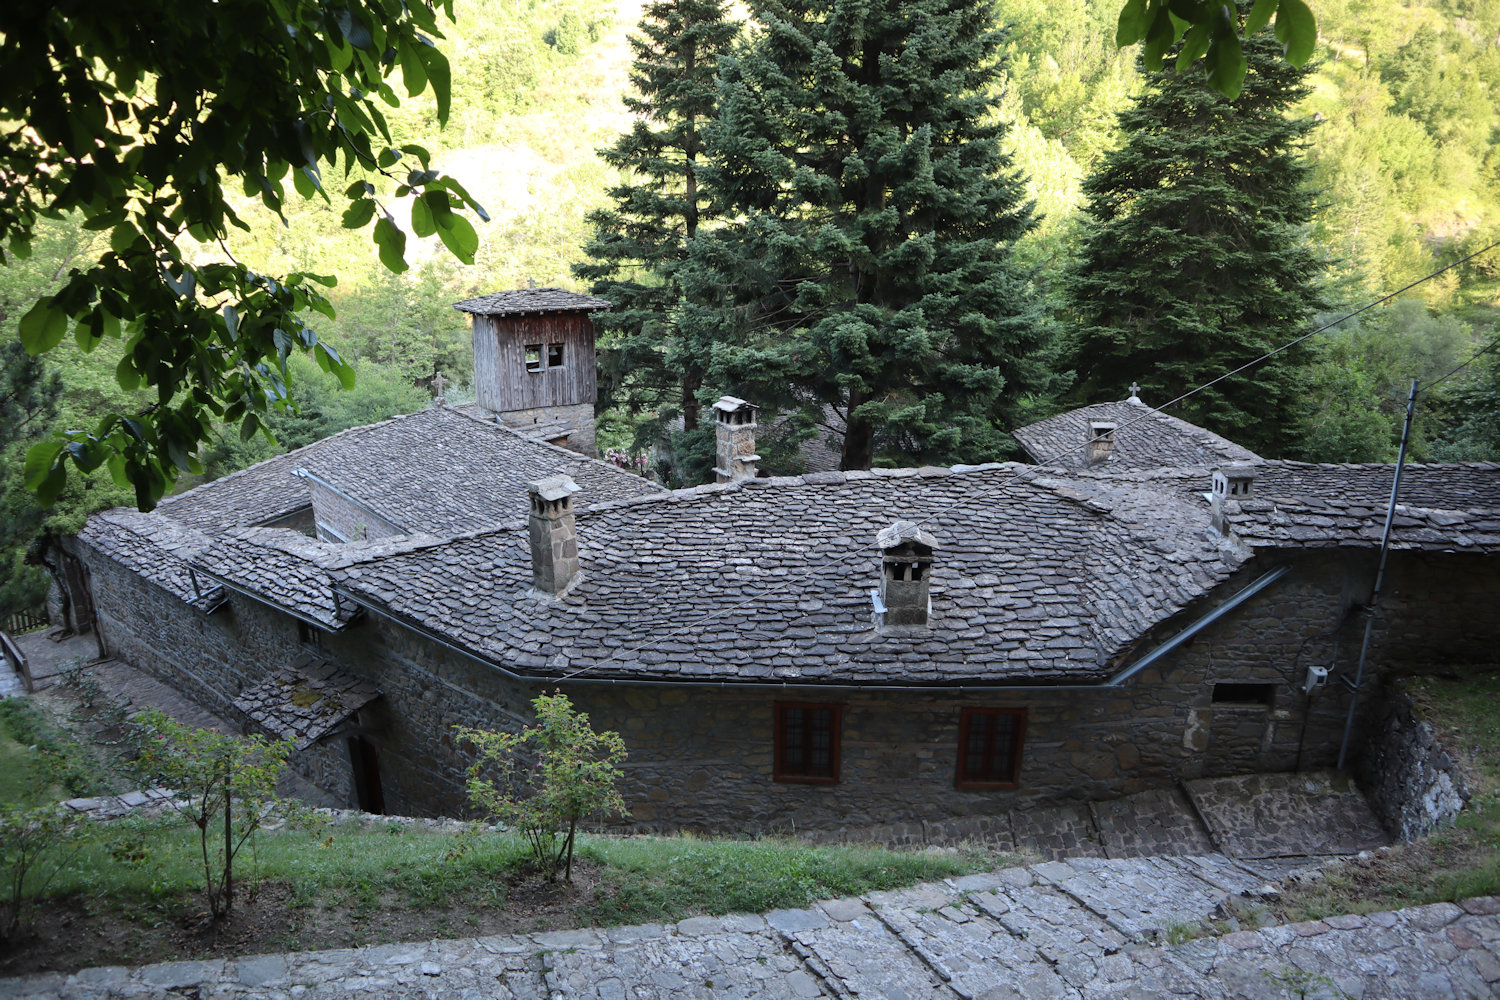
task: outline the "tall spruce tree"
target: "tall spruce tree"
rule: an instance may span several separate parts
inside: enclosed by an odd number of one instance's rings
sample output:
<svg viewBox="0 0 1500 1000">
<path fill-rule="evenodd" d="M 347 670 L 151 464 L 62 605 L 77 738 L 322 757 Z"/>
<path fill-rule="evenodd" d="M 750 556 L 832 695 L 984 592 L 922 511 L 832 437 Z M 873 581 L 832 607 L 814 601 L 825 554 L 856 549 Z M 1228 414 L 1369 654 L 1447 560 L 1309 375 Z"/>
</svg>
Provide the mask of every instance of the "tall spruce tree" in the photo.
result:
<svg viewBox="0 0 1500 1000">
<path fill-rule="evenodd" d="M 1313 120 L 1288 118 L 1289 109 L 1307 93 L 1307 70 L 1287 64 L 1271 31 L 1260 31 L 1244 45 L 1248 70 L 1240 96 L 1232 102 L 1209 88 L 1200 75 L 1165 70 L 1147 75 L 1145 89 L 1119 118 L 1124 141 L 1084 183 L 1090 221 L 1066 286 L 1077 325 L 1068 350 L 1077 378 L 1072 392 L 1079 403 L 1123 399 L 1133 379 L 1146 388 L 1148 403 L 1164 403 L 1302 334 L 1319 303 L 1323 263 L 1310 245 L 1306 230 L 1314 207 L 1305 182 L 1310 169 L 1299 154 Z M 1173 412 L 1254 449 L 1275 455 L 1295 445 L 1302 369 L 1307 356 L 1295 349 L 1193 396 Z"/>
<path fill-rule="evenodd" d="M 1006 448 L 1004 432 L 1019 395 L 1046 381 L 1044 366 L 1030 360 L 1044 328 L 1025 273 L 1012 261 L 1011 244 L 1034 225 L 1032 206 L 1002 144 L 1008 128 L 997 116 L 1002 38 L 991 3 L 968 0 L 815 0 L 791 3 L 751 0 L 750 9 L 762 30 L 721 63 L 718 116 L 707 134 L 711 159 L 703 174 L 727 223 L 697 237 L 679 274 L 686 298 L 679 320 L 688 352 L 712 360 L 716 382 L 773 409 L 799 408 L 816 420 L 831 406 L 846 426 L 841 466 L 867 469 L 878 457 L 897 462 L 987 459 Z"/>
<path fill-rule="evenodd" d="M 600 155 L 625 176 L 610 192 L 614 205 L 589 215 L 595 234 L 585 248 L 588 260 L 574 266 L 574 274 L 591 282 L 591 291 L 613 303 L 613 311 L 595 316 L 606 348 L 603 376 L 606 399 L 638 408 L 678 397 L 687 430 L 698 426 L 698 393 L 704 366 L 677 350 L 672 315 L 680 296 L 673 272 L 686 254 L 685 246 L 708 216 L 697 173 L 703 144 L 702 130 L 714 113 L 714 78 L 718 59 L 738 34 L 739 25 L 727 19 L 722 0 L 660 0 L 648 6 L 631 44 L 635 57 L 630 78 L 636 93 L 625 97 L 626 106 L 638 116 L 633 127 Z"/>
</svg>

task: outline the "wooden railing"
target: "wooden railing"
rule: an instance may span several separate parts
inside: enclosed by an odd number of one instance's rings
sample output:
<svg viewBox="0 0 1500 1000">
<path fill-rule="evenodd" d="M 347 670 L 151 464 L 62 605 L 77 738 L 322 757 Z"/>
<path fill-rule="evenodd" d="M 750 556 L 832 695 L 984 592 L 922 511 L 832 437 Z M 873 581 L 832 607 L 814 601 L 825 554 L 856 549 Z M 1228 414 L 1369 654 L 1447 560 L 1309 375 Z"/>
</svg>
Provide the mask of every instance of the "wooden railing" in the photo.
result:
<svg viewBox="0 0 1500 1000">
<path fill-rule="evenodd" d="M 18 635 L 46 628 L 50 623 L 43 609 L 34 609 L 10 613 L 0 620 L 0 630 L 13 635 Z"/>
<path fill-rule="evenodd" d="M 34 686 L 27 660 L 23 654 L 6 631 L 0 631 L 0 669 L 12 671 L 18 675 L 22 680 L 28 693 L 34 690 Z"/>
</svg>

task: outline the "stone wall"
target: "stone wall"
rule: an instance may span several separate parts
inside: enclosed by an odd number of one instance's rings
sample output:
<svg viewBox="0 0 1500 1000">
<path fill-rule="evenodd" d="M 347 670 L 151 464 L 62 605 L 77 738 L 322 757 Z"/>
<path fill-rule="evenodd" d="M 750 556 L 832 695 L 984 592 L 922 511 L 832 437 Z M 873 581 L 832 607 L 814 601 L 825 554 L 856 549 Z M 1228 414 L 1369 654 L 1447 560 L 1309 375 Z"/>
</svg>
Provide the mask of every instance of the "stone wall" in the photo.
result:
<svg viewBox="0 0 1500 1000">
<path fill-rule="evenodd" d="M 406 534 L 406 529 L 383 518 L 359 503 L 332 490 L 315 480 L 308 480 L 315 513 L 315 534 L 326 541 L 343 542 L 377 539 Z"/>
<path fill-rule="evenodd" d="M 1455 760 L 1440 743 L 1431 726 L 1418 715 L 1414 703 L 1399 681 L 1381 691 L 1362 751 L 1353 771 L 1376 813 L 1392 834 L 1408 841 L 1451 823 L 1471 797 L 1467 784 Z"/>
<path fill-rule="evenodd" d="M 579 403 L 505 411 L 497 414 L 502 425 L 526 433 L 534 424 L 562 423 L 571 428 L 565 447 L 575 452 L 591 457 L 596 457 L 595 420 L 594 407 L 592 401 Z"/>
</svg>

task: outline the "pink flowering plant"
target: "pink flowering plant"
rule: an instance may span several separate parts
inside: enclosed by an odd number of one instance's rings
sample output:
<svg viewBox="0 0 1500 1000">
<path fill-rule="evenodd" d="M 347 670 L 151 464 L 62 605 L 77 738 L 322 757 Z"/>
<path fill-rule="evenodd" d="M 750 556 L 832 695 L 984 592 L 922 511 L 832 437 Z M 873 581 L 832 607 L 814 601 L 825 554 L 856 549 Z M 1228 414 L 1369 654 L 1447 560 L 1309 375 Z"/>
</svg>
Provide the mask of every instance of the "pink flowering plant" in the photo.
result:
<svg viewBox="0 0 1500 1000">
<path fill-rule="evenodd" d="M 646 452 L 633 452 L 626 449 L 616 448 L 608 448 L 605 453 L 605 460 L 618 467 L 635 473 L 646 477 L 650 459 Z"/>
</svg>

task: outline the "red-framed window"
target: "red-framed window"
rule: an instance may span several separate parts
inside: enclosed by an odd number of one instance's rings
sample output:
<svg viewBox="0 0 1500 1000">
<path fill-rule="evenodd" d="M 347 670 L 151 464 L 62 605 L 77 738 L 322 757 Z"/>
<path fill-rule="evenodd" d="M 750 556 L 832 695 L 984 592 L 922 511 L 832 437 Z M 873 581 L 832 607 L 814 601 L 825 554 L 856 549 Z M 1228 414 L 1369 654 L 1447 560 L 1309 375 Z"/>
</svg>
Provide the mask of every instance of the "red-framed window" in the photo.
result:
<svg viewBox="0 0 1500 1000">
<path fill-rule="evenodd" d="M 784 782 L 833 784 L 839 782 L 841 719 L 841 705 L 823 703 L 777 702 L 775 706 L 775 729 L 774 780 Z"/>
<path fill-rule="evenodd" d="M 961 711 L 959 733 L 956 788 L 1017 788 L 1026 726 L 1026 709 L 969 708 Z"/>
</svg>

